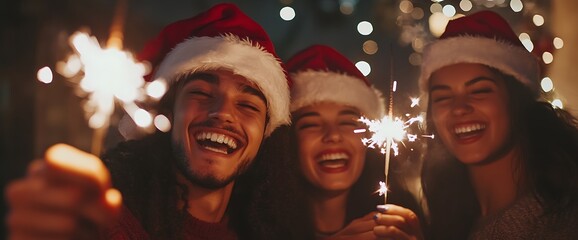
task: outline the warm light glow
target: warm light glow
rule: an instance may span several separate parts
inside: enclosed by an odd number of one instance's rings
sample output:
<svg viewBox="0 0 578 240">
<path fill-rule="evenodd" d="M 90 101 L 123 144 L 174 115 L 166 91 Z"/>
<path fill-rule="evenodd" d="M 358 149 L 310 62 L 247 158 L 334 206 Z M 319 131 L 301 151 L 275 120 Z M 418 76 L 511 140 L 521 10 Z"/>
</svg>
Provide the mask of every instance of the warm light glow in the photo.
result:
<svg viewBox="0 0 578 240">
<path fill-rule="evenodd" d="M 79 86 L 88 96 L 85 108 L 89 114 L 89 126 L 93 128 L 107 127 L 110 116 L 114 111 L 115 99 L 121 104 L 128 104 L 138 100 L 143 100 L 144 96 L 142 89 L 144 82 L 143 76 L 147 74 L 148 70 L 146 65 L 135 61 L 130 53 L 122 51 L 115 47 L 107 48 L 101 48 L 96 38 L 92 37 L 85 33 L 77 32 L 71 36 L 70 42 L 77 54 L 70 56 L 66 63 L 58 65 L 59 71 L 63 76 L 71 78 L 81 71 L 84 71 L 83 77 L 80 81 Z"/>
<path fill-rule="evenodd" d="M 381 181 L 379 183 L 379 187 L 377 191 L 376 192 L 379 196 L 383 196 L 387 194 L 388 190 L 387 186 L 386 186 L 385 182 Z"/>
<path fill-rule="evenodd" d="M 533 16 L 533 23 L 537 26 L 541 26 L 543 25 L 545 21 L 543 16 L 537 14 Z"/>
<path fill-rule="evenodd" d="M 435 13 L 442 12 L 443 7 L 442 5 L 438 3 L 435 3 L 430 6 L 430 11 L 432 14 Z"/>
<path fill-rule="evenodd" d="M 553 54 L 549 52 L 545 52 L 542 54 L 542 58 L 545 64 L 549 64 L 553 62 Z"/>
<path fill-rule="evenodd" d="M 39 82 L 45 83 L 47 84 L 52 82 L 53 78 L 53 74 L 51 70 L 48 66 L 46 66 L 38 70 L 37 74 L 37 78 Z"/>
<path fill-rule="evenodd" d="M 447 16 L 440 12 L 435 12 L 430 16 L 429 21 L 429 29 L 433 36 L 438 37 L 442 35 L 445 30 L 446 27 L 449 20 Z"/>
<path fill-rule="evenodd" d="M 471 1 L 467 0 L 461 0 L 459 4 L 460 8 L 464 11 L 467 12 L 471 10 L 473 6 Z"/>
<path fill-rule="evenodd" d="M 409 63 L 415 66 L 420 66 L 422 61 L 422 59 L 421 54 L 416 53 L 414 52 L 413 54 L 412 52 L 408 58 Z"/>
<path fill-rule="evenodd" d="M 105 113 L 101 112 L 98 112 L 89 117 L 88 124 L 90 128 L 97 129 L 102 127 L 106 124 L 108 120 L 107 117 L 108 117 Z"/>
<path fill-rule="evenodd" d="M 167 86 L 166 81 L 165 81 L 162 79 L 158 79 L 154 81 L 148 84 L 147 83 L 146 90 L 147 94 L 152 97 L 156 99 L 160 99 L 165 93 L 167 89 Z"/>
<path fill-rule="evenodd" d="M 363 43 L 363 51 L 367 54 L 371 55 L 375 54 L 378 50 L 378 46 L 377 42 L 376 42 L 372 40 L 368 40 Z"/>
<path fill-rule="evenodd" d="M 422 19 L 424 16 L 424 12 L 422 8 L 416 7 L 416 9 L 415 7 L 411 13 L 412 18 L 418 20 Z"/>
<path fill-rule="evenodd" d="M 372 33 L 373 29 L 373 27 L 371 23 L 367 21 L 360 21 L 362 22 L 358 23 L 357 28 L 358 32 L 362 35 L 368 35 Z"/>
<path fill-rule="evenodd" d="M 296 15 L 295 11 L 292 7 L 286 6 L 287 7 L 283 7 L 280 11 L 280 13 L 279 13 L 281 18 L 286 21 L 290 21 L 294 19 Z"/>
<path fill-rule="evenodd" d="M 56 71 L 63 76 L 67 78 L 71 78 L 75 76 L 82 68 L 82 64 L 80 59 L 78 55 L 73 55 L 69 56 L 66 62 L 58 61 L 56 67 Z"/>
<path fill-rule="evenodd" d="M 392 91 L 395 92 L 396 92 L 397 88 L 397 81 L 393 81 Z"/>
<path fill-rule="evenodd" d="M 154 124 L 156 128 L 163 132 L 167 132 L 171 129 L 171 125 L 170 121 L 166 116 L 162 115 L 157 115 L 154 119 Z"/>
<path fill-rule="evenodd" d="M 454 6 L 450 5 L 447 5 L 442 8 L 442 10 L 443 14 L 450 18 L 454 16 L 456 14 L 456 10 Z"/>
<path fill-rule="evenodd" d="M 412 108 L 416 106 L 420 106 L 419 105 L 420 98 L 410 98 L 411 102 L 410 108 L 411 107 Z"/>
<path fill-rule="evenodd" d="M 351 1 L 341 1 L 340 8 L 339 8 L 341 13 L 346 15 L 350 15 L 354 12 L 355 6 L 354 8 L 354 3 Z"/>
<path fill-rule="evenodd" d="M 118 207 L 121 205 L 122 201 L 122 194 L 117 189 L 111 188 L 105 192 L 105 200 L 111 208 L 112 207 Z"/>
<path fill-rule="evenodd" d="M 371 68 L 370 64 L 364 61 L 358 61 L 355 65 L 361 73 L 365 76 L 369 75 L 371 72 Z"/>
<path fill-rule="evenodd" d="M 563 106 L 563 105 L 562 101 L 559 99 L 555 99 L 550 103 L 555 107 L 561 109 L 565 108 Z"/>
<path fill-rule="evenodd" d="M 541 81 L 540 85 L 541 85 L 543 91 L 545 92 L 549 92 L 554 89 L 552 88 L 554 87 L 553 82 L 549 77 L 544 77 Z"/>
<path fill-rule="evenodd" d="M 418 52 L 422 52 L 422 51 L 424 47 L 424 45 L 425 45 L 423 40 L 419 38 L 415 38 L 412 42 L 412 47 L 414 50 L 414 51 Z"/>
<path fill-rule="evenodd" d="M 152 122 L 152 118 L 150 114 L 145 110 L 141 109 L 137 109 L 134 114 L 134 120 L 138 127 L 146 127 L 150 126 Z"/>
<path fill-rule="evenodd" d="M 553 44 L 556 49 L 561 49 L 564 45 L 564 41 L 560 38 L 559 37 L 555 37 L 553 41 Z"/>
<path fill-rule="evenodd" d="M 372 148 L 380 148 L 382 153 L 385 153 L 387 149 L 387 140 L 389 139 L 393 140 L 391 143 L 391 148 L 394 152 L 394 156 L 398 154 L 397 142 L 403 141 L 407 137 L 406 128 L 413 123 L 417 121 L 422 122 L 423 118 L 420 116 L 412 118 L 405 122 L 398 118 L 393 119 L 389 116 L 385 116 L 378 120 L 371 120 L 363 117 L 358 120 L 368 126 L 368 130 L 374 134 L 369 138 L 363 138 L 362 141 L 367 147 Z"/>
<path fill-rule="evenodd" d="M 107 187 L 110 182 L 108 172 L 100 159 L 94 155 L 85 152 L 66 144 L 61 143 L 52 146 L 46 151 L 45 155 L 46 161 L 56 167 L 84 175 L 94 179 L 103 187 Z"/>
<path fill-rule="evenodd" d="M 400 11 L 407 14 L 407 13 L 411 13 L 413 10 L 413 5 L 411 1 L 407 0 L 404 0 L 400 2 L 399 7 Z"/>
<path fill-rule="evenodd" d="M 523 4 L 521 0 L 511 0 L 510 2 L 510 6 L 513 11 L 516 12 L 520 12 L 523 8 Z"/>
</svg>

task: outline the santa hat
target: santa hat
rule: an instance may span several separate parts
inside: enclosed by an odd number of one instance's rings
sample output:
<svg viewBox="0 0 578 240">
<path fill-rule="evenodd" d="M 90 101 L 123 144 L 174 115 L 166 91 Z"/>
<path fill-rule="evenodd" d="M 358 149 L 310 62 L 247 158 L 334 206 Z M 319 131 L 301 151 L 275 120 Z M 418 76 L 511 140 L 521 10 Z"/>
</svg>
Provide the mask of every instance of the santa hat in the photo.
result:
<svg viewBox="0 0 578 240">
<path fill-rule="evenodd" d="M 477 63 L 487 65 L 515 78 L 529 88 L 537 96 L 539 92 L 538 83 L 540 72 L 538 61 L 534 55 L 527 51 L 517 36 L 510 27 L 506 20 L 496 13 L 489 11 L 481 11 L 474 14 L 449 21 L 444 32 L 437 41 L 430 44 L 424 49 L 419 84 L 421 90 L 427 92 L 430 77 L 432 73 L 443 67 L 459 63 Z"/>
<path fill-rule="evenodd" d="M 264 134 L 268 136 L 277 126 L 290 123 L 289 102 L 289 84 L 282 65 L 267 34 L 259 24 L 247 16 L 236 6 L 232 4 L 219 4 L 194 17 L 173 23 L 165 27 L 158 36 L 147 44 L 139 56 L 139 59 L 149 61 L 155 69 L 150 80 L 161 79 L 173 85 L 181 76 L 195 72 L 218 69 L 226 69 L 244 77 L 258 86 L 267 100 L 269 121 Z"/>
<path fill-rule="evenodd" d="M 291 103 L 290 108 L 292 112 L 309 105 L 320 102 L 332 102 L 346 105 L 354 107 L 360 110 L 363 115 L 371 119 L 381 118 L 384 113 L 385 107 L 381 92 L 372 86 L 361 72 L 357 68 L 353 63 L 334 49 L 327 46 L 319 45 L 314 45 L 296 54 L 296 55 L 286 62 L 286 66 L 292 80 L 291 95 Z"/>
</svg>

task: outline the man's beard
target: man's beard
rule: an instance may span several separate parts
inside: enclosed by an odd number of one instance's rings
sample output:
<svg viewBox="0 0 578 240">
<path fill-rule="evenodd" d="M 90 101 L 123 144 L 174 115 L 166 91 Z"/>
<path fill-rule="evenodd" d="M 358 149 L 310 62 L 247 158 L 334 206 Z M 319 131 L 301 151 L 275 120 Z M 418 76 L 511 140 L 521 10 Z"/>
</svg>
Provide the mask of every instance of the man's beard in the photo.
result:
<svg viewBox="0 0 578 240">
<path fill-rule="evenodd" d="M 205 175 L 192 169 L 182 143 L 173 142 L 173 153 L 175 157 L 176 165 L 177 168 L 186 179 L 191 183 L 198 186 L 208 189 L 219 189 L 224 187 L 236 179 L 241 175 L 246 172 L 250 165 L 251 160 L 242 160 L 234 172 L 230 175 L 226 177 L 219 179 L 212 175 Z"/>
</svg>

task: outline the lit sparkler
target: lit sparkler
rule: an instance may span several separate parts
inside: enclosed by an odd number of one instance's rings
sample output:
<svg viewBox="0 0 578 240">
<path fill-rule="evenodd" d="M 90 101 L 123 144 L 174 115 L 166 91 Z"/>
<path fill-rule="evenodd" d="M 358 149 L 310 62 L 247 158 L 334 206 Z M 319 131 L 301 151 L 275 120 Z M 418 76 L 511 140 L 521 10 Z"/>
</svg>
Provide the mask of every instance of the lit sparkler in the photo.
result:
<svg viewBox="0 0 578 240">
<path fill-rule="evenodd" d="M 417 135 L 409 134 L 405 131 L 411 124 L 417 121 L 423 121 L 423 118 L 420 116 L 404 121 L 397 117 L 394 118 L 393 111 L 393 95 L 397 88 L 397 82 L 393 80 L 393 63 L 390 61 L 390 83 L 389 90 L 388 113 L 387 115 L 378 120 L 371 120 L 363 117 L 359 120 L 368 126 L 367 130 L 374 134 L 369 138 L 363 138 L 362 142 L 370 148 L 380 148 L 382 153 L 385 155 L 385 162 L 384 173 L 385 181 L 379 183 L 380 187 L 376 192 L 384 196 L 384 204 L 387 203 L 389 166 L 390 160 L 391 150 L 393 150 L 395 155 L 398 156 L 398 144 L 396 143 L 403 141 L 406 137 L 410 141 L 416 141 Z M 412 98 L 412 107 L 416 106 L 419 101 L 419 98 Z M 360 129 L 353 131 L 357 133 L 366 131 L 366 129 Z M 393 50 L 391 54 L 393 57 Z"/>
<path fill-rule="evenodd" d="M 82 32 L 76 32 L 70 38 L 70 43 L 75 53 L 68 57 L 67 61 L 57 63 L 57 72 L 77 84 L 82 92 L 86 97 L 86 101 L 83 107 L 87 115 L 89 127 L 94 129 L 91 152 L 96 155 L 100 154 L 102 143 L 109 125 L 110 117 L 114 112 L 115 104 L 119 104 L 128 114 L 139 127 L 147 128 L 153 121 L 153 115 L 137 106 L 136 102 L 145 100 L 149 96 L 154 99 L 160 98 L 166 90 L 166 86 L 159 79 L 145 86 L 144 76 L 149 72 L 148 65 L 136 61 L 130 52 L 122 50 L 123 35 L 122 31 L 127 5 L 127 0 L 119 0 L 117 6 L 115 15 L 106 47 L 102 48 L 96 38 Z M 39 73 L 39 80 L 45 82 L 51 81 L 48 70 L 43 69 Z"/>
<path fill-rule="evenodd" d="M 387 202 L 387 188 L 389 168 L 389 164 L 391 152 L 392 149 L 394 156 L 397 156 L 399 152 L 398 143 L 406 140 L 413 143 L 417 138 L 416 134 L 407 133 L 406 129 L 415 122 L 422 122 L 423 118 L 420 116 L 414 117 L 404 121 L 399 118 L 392 119 L 391 109 L 389 114 L 378 120 L 371 120 L 363 117 L 358 120 L 367 125 L 367 129 L 358 129 L 353 132 L 359 133 L 369 131 L 373 133 L 371 137 L 367 138 L 362 138 L 362 142 L 369 148 L 379 148 L 385 156 L 385 167 L 384 171 L 385 175 L 385 182 L 380 182 L 380 188 L 376 191 L 380 196 L 384 195 L 384 203 Z"/>
</svg>

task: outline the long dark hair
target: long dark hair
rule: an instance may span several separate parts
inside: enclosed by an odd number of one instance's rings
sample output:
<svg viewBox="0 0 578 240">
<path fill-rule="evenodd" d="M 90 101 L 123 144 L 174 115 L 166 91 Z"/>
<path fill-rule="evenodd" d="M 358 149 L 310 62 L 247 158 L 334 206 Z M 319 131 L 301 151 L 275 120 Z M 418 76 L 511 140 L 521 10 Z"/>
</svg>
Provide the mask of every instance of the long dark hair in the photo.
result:
<svg viewBox="0 0 578 240">
<path fill-rule="evenodd" d="M 578 196 L 578 135 L 577 120 L 566 111 L 557 108 L 553 108 L 551 104 L 537 100 L 530 90 L 512 76 L 505 75 L 497 70 L 492 69 L 504 78 L 509 97 L 508 105 L 512 138 L 521 148 L 518 170 L 523 171 L 522 179 L 518 179 L 518 183 L 524 183 L 523 188 L 535 196 L 544 208 L 546 214 L 556 214 L 571 206 L 577 204 Z M 436 138 L 427 143 L 422 170 L 422 185 L 427 201 L 429 212 L 428 226 L 426 232 L 429 239 L 467 239 L 470 232 L 476 220 L 480 215 L 480 207 L 472 187 L 466 167 L 447 151 L 440 140 Z M 436 133 L 431 117 L 431 103 L 430 101 L 426 118 L 428 131 L 432 133 Z"/>
</svg>

